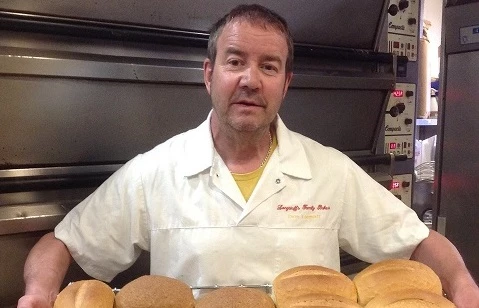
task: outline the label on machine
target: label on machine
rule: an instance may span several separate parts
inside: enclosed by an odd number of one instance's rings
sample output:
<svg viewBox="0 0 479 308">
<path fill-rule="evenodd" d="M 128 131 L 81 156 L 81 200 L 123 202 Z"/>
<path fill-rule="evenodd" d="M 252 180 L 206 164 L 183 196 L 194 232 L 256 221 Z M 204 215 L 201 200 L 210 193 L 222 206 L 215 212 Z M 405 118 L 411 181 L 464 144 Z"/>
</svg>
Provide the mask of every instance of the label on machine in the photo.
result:
<svg viewBox="0 0 479 308">
<path fill-rule="evenodd" d="M 474 26 L 464 27 L 460 28 L 460 41 L 462 45 L 468 44 L 479 43 L 479 25 Z"/>
</svg>

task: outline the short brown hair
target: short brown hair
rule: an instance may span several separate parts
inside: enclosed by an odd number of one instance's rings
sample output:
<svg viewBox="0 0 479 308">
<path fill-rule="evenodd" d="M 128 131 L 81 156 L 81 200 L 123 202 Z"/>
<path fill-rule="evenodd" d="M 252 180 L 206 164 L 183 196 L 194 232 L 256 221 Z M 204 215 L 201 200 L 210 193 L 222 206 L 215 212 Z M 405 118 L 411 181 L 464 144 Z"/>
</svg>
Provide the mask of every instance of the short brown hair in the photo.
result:
<svg viewBox="0 0 479 308">
<path fill-rule="evenodd" d="M 214 66 L 217 53 L 217 40 L 226 24 L 235 19 L 239 19 L 247 21 L 255 25 L 260 25 L 264 27 L 271 26 L 283 33 L 287 42 L 288 52 L 286 63 L 286 72 L 291 72 L 293 68 L 294 49 L 292 36 L 285 19 L 275 12 L 260 5 L 254 4 L 250 5 L 239 5 L 233 9 L 214 24 L 211 29 L 208 43 L 207 56 Z"/>
</svg>

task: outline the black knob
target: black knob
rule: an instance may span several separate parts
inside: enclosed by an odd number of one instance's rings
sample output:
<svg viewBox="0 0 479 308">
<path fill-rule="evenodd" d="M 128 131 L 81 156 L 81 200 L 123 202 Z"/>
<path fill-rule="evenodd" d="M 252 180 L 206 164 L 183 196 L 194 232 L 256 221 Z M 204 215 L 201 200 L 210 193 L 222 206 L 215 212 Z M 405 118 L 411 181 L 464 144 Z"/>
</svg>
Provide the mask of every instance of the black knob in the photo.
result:
<svg viewBox="0 0 479 308">
<path fill-rule="evenodd" d="M 406 107 L 404 103 L 399 103 L 396 105 L 399 111 L 399 113 L 403 113 Z"/>
<path fill-rule="evenodd" d="M 409 7 L 409 1 L 407 0 L 400 0 L 398 6 L 399 6 L 399 10 L 403 10 Z"/>
<path fill-rule="evenodd" d="M 406 118 L 405 120 L 405 124 L 408 125 L 412 124 L 413 120 L 409 118 Z"/>
<path fill-rule="evenodd" d="M 392 106 L 390 110 L 385 113 L 392 115 L 390 116 L 395 117 L 396 117 L 400 114 L 399 110 L 397 106 Z"/>
<path fill-rule="evenodd" d="M 406 181 L 403 181 L 401 185 L 403 188 L 406 188 L 410 186 L 410 182 Z"/>
<path fill-rule="evenodd" d="M 410 97 L 414 95 L 414 92 L 409 90 L 410 91 L 406 91 L 406 97 Z"/>
<path fill-rule="evenodd" d="M 417 22 L 416 18 L 409 18 L 408 21 L 408 25 L 415 25 Z"/>
<path fill-rule="evenodd" d="M 399 9 L 397 5 L 393 4 L 388 8 L 388 13 L 393 16 L 397 15 L 397 14 L 399 11 Z"/>
</svg>

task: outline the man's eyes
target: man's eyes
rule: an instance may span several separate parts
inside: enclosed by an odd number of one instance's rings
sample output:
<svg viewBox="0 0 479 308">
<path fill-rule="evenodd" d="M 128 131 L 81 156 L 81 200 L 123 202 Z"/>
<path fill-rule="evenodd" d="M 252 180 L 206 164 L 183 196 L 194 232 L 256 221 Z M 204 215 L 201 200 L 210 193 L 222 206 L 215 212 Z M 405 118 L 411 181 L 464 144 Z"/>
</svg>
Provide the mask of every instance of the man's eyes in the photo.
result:
<svg viewBox="0 0 479 308">
<path fill-rule="evenodd" d="M 237 67 L 241 65 L 242 65 L 242 61 L 241 61 L 238 59 L 231 59 L 227 61 L 228 65 L 235 67 Z"/>
<path fill-rule="evenodd" d="M 278 73 L 279 71 L 278 65 L 276 65 L 272 63 L 263 63 L 265 64 L 261 64 L 259 68 L 264 72 L 269 75 Z M 227 65 L 231 68 L 237 69 L 242 67 L 246 65 L 245 62 L 240 59 L 234 58 L 227 60 Z"/>
<path fill-rule="evenodd" d="M 279 72 L 279 70 L 277 66 L 272 64 L 264 64 L 263 63 L 262 68 L 265 72 L 272 74 L 270 73 L 275 73 Z"/>
</svg>

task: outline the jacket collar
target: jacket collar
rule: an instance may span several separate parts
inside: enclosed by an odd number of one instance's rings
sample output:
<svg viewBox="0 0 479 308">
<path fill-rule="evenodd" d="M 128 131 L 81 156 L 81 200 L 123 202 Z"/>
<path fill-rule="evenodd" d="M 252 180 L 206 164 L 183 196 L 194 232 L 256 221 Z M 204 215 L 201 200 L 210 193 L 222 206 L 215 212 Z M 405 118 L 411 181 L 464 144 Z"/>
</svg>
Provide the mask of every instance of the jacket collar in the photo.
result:
<svg viewBox="0 0 479 308">
<path fill-rule="evenodd" d="M 206 120 L 195 129 L 188 132 L 188 136 L 185 145 L 185 160 L 183 166 L 183 174 L 188 177 L 195 175 L 207 169 L 212 167 L 214 159 L 220 158 L 214 147 L 211 131 L 210 122 L 212 111 L 210 111 Z M 277 151 L 279 156 L 280 164 L 279 168 L 282 173 L 298 178 L 311 179 L 310 167 L 306 153 L 302 143 L 301 143 L 297 133 L 289 130 L 278 115 L 275 120 L 276 132 L 278 143 Z"/>
</svg>

